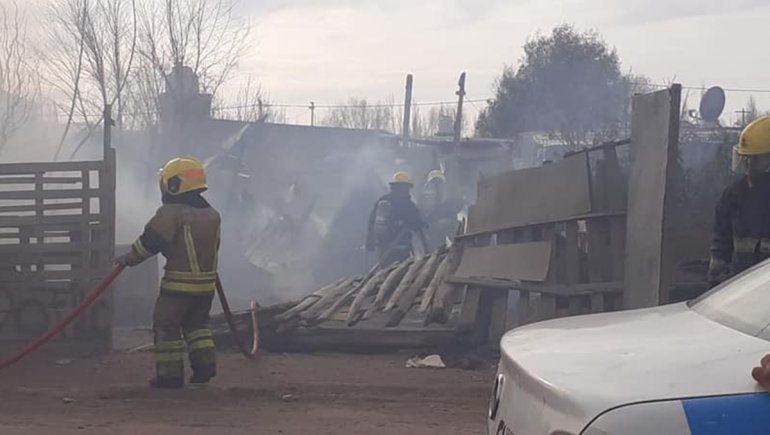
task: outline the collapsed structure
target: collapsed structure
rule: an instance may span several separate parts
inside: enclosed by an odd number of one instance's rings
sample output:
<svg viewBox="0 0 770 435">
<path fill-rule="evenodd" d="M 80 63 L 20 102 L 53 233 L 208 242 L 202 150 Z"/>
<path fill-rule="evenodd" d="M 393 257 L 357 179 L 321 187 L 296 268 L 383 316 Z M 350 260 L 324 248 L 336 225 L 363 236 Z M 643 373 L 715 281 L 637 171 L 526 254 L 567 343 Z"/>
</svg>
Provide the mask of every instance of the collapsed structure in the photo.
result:
<svg viewBox="0 0 770 435">
<path fill-rule="evenodd" d="M 260 313 L 261 333 L 266 346 L 277 348 L 323 349 L 426 347 L 494 342 L 509 328 L 548 318 L 658 305 L 686 299 L 707 290 L 704 262 L 709 235 L 707 225 L 685 225 L 687 211 L 702 210 L 708 223 L 715 198 L 708 201 L 686 192 L 700 191 L 687 176 L 689 166 L 681 157 L 692 153 L 695 142 L 703 154 L 703 140 L 679 143 L 680 86 L 634 98 L 631 138 L 569 154 L 560 161 L 540 167 L 519 170 L 484 178 L 479 182 L 476 202 L 468 211 L 467 221 L 448 249 L 411 259 L 363 276 L 354 276 L 321 288 L 294 303 L 265 307 Z M 716 155 L 721 147 L 709 149 Z"/>
<path fill-rule="evenodd" d="M 269 348 L 360 348 L 425 347 L 494 341 L 508 328 L 547 318 L 654 305 L 688 298 L 705 290 L 705 264 L 711 208 L 729 172 L 721 157 L 731 139 L 724 128 L 679 122 L 679 87 L 634 98 L 631 138 L 569 154 L 554 163 L 514 171 L 514 141 L 419 139 L 406 148 L 393 136 L 377 132 L 331 128 L 288 126 L 211 119 L 202 109 L 195 112 L 199 129 L 160 130 L 158 141 L 187 145 L 187 150 L 170 147 L 121 147 L 122 177 L 156 166 L 147 160 L 188 150 L 205 158 L 212 177 L 210 198 L 223 212 L 226 229 L 220 273 L 227 289 L 241 307 L 256 297 L 263 306 L 259 314 L 263 343 Z M 0 255 L 9 258 L 0 274 L 0 327 L 10 339 L 24 339 L 21 329 L 39 332 L 80 299 L 85 289 L 106 270 L 115 245 L 115 169 L 111 148 L 106 147 L 103 162 L 1 165 L 0 220 Z M 449 181 L 469 207 L 459 231 L 449 246 L 433 240 L 434 252 L 366 273 L 360 252 L 368 209 L 383 189 L 385 175 L 398 166 L 423 174 L 434 168 L 453 165 L 465 175 L 448 174 Z M 146 324 L 158 277 L 157 263 L 147 264 L 145 272 L 124 276 L 118 284 L 118 319 L 125 327 Z M 148 173 L 140 204 L 130 203 L 133 213 L 118 213 L 124 227 L 127 219 L 143 220 L 157 206 L 155 173 Z M 113 313 L 107 300 L 75 329 L 96 331 L 108 340 Z M 475 193 L 466 187 L 482 174 Z M 125 231 L 133 236 L 139 230 L 128 225 Z M 281 281 L 278 277 L 298 278 L 296 282 Z M 244 312 L 243 326 L 251 323 Z"/>
</svg>

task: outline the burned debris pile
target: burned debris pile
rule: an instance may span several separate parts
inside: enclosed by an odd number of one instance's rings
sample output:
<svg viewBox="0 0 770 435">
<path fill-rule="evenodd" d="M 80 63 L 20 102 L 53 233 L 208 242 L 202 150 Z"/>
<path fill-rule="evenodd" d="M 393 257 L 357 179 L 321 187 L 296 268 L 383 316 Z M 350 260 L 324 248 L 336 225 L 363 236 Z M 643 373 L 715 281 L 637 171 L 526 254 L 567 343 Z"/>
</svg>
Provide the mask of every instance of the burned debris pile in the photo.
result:
<svg viewBox="0 0 770 435">
<path fill-rule="evenodd" d="M 438 345 L 455 333 L 452 323 L 452 313 L 457 301 L 456 286 L 446 280 L 460 263 L 461 249 L 459 245 L 440 248 L 423 256 L 417 256 L 380 268 L 374 267 L 367 275 L 344 278 L 320 288 L 298 301 L 260 308 L 258 312 L 260 340 L 267 349 L 357 349 L 427 347 Z M 237 320 L 244 334 L 251 333 L 249 312 L 236 313 Z M 227 342 L 227 328 L 222 318 L 214 317 L 214 329 L 222 332 L 222 339 Z"/>
</svg>

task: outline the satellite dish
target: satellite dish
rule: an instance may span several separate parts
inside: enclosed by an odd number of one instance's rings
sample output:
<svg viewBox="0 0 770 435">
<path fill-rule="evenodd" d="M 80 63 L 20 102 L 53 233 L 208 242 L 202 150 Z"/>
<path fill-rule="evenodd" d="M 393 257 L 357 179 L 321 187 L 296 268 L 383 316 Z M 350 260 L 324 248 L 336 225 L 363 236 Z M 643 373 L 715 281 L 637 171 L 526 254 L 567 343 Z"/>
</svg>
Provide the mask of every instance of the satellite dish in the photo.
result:
<svg viewBox="0 0 770 435">
<path fill-rule="evenodd" d="M 716 122 L 721 114 L 725 106 L 726 99 L 724 90 L 720 86 L 715 86 L 708 89 L 701 99 L 699 110 L 700 114 L 702 120 L 708 122 Z"/>
</svg>

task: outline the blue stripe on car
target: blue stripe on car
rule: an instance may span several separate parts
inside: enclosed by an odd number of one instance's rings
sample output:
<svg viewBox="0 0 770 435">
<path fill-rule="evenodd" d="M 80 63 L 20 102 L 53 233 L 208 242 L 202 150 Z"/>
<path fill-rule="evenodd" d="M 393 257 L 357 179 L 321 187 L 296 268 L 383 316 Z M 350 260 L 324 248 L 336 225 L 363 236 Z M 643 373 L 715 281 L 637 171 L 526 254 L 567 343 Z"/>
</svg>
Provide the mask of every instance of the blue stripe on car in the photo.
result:
<svg viewBox="0 0 770 435">
<path fill-rule="evenodd" d="M 692 435 L 727 435 L 742 434 L 749 435 L 770 433 L 770 396 L 766 393 L 735 395 L 682 400 L 682 404 L 685 412 L 690 430 Z"/>
</svg>

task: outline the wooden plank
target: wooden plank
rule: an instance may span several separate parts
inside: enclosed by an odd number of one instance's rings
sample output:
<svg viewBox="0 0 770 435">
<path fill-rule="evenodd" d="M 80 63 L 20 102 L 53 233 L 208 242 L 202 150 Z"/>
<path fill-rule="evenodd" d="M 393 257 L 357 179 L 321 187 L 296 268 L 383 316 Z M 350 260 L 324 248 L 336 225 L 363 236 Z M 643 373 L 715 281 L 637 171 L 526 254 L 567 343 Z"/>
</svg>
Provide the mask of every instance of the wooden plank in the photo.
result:
<svg viewBox="0 0 770 435">
<path fill-rule="evenodd" d="M 569 296 L 567 312 L 569 316 L 572 316 L 580 314 L 582 310 L 582 296 L 574 296 L 570 297 Z"/>
<path fill-rule="evenodd" d="M 587 259 L 588 277 L 590 282 L 595 282 L 613 280 L 610 271 L 611 264 L 609 240 L 609 228 L 607 219 L 593 219 L 586 221 L 587 235 L 588 242 Z"/>
<path fill-rule="evenodd" d="M 462 240 L 471 239 L 493 233 L 515 229 L 523 229 L 527 227 L 532 227 L 543 224 L 555 224 L 573 221 L 593 219 L 607 217 L 626 217 L 626 211 L 612 211 L 610 212 L 605 212 L 589 213 L 562 218 L 555 219 L 541 222 L 534 222 L 513 226 L 506 226 L 473 232 L 467 232 L 463 234 L 455 236 L 455 240 Z"/>
<path fill-rule="evenodd" d="M 537 313 L 538 317 L 538 320 L 545 320 L 553 318 L 556 316 L 556 299 L 554 296 L 546 294 L 541 294 L 540 300 L 539 300 Z"/>
<path fill-rule="evenodd" d="M 402 295 L 410 288 L 413 281 L 418 277 L 420 272 L 429 260 L 429 256 L 422 256 L 415 259 L 413 263 L 409 268 L 404 276 L 386 304 L 383 311 L 389 311 L 395 308 Z"/>
<path fill-rule="evenodd" d="M 480 286 L 502 290 L 516 290 L 550 294 L 556 296 L 566 296 L 590 294 L 593 291 L 608 293 L 623 291 L 623 281 L 575 284 L 571 285 L 567 284 L 542 284 L 517 282 L 505 280 L 448 276 L 446 281 L 453 283 Z"/>
<path fill-rule="evenodd" d="M 36 204 L 35 218 L 36 220 L 42 217 L 44 214 L 41 208 L 44 202 L 43 198 L 40 195 L 42 191 L 43 187 L 38 181 L 42 177 L 42 173 L 36 173 L 35 176 L 36 180 L 35 189 L 35 206 Z M 44 264 L 42 261 L 38 261 L 36 266 L 36 270 L 40 271 L 44 270 Z M 28 252 L 26 248 L 22 245 L 19 250 L 19 254 L 22 254 Z M 2 252 L 1 248 L 0 252 Z"/>
<path fill-rule="evenodd" d="M 304 298 L 298 303 L 286 311 L 275 316 L 275 319 L 279 321 L 285 321 L 297 315 L 301 312 L 310 307 L 324 296 L 342 284 L 346 280 L 343 278 L 335 282 L 319 289 Z"/>
<path fill-rule="evenodd" d="M 517 324 L 520 326 L 529 323 L 529 322 L 533 315 L 532 310 L 530 298 L 530 292 L 526 291 L 519 291 L 519 295 L 516 306 Z"/>
<path fill-rule="evenodd" d="M 5 254 L 0 257 L 4 259 L 3 262 L 7 264 L 28 264 L 32 261 L 37 261 L 38 258 L 42 258 L 45 264 L 71 264 L 80 257 L 80 251 L 72 251 L 70 252 L 58 253 L 42 252 L 22 255 L 17 253 L 11 254 Z"/>
<path fill-rule="evenodd" d="M 35 199 L 58 199 L 81 198 L 88 198 L 102 196 L 103 194 L 102 189 L 60 189 L 58 190 L 35 190 L 13 191 L 0 191 L 0 200 L 12 200 Z"/>
<path fill-rule="evenodd" d="M 635 95 L 632 99 L 632 148 L 634 159 L 629 178 L 625 276 L 626 288 L 624 307 L 629 309 L 655 306 L 666 301 L 662 296 L 666 292 L 668 276 L 664 273 L 665 263 L 663 258 L 666 254 L 666 239 L 664 235 L 667 222 L 667 213 L 678 199 L 669 191 L 677 176 L 678 139 L 681 86 L 675 85 L 668 89 L 642 95 Z"/>
<path fill-rule="evenodd" d="M 49 280 L 73 280 L 80 277 L 80 270 L 58 271 L 48 271 L 20 272 L 0 271 L 0 283 L 16 283 L 18 282 L 30 284 L 37 282 Z"/>
<path fill-rule="evenodd" d="M 578 243 L 578 225 L 577 221 L 571 221 L 566 223 L 565 257 L 566 277 L 566 283 L 571 284 L 575 284 L 580 282 L 580 255 Z"/>
<path fill-rule="evenodd" d="M 492 302 L 490 324 L 488 334 L 490 342 L 497 344 L 507 330 L 507 320 L 508 306 L 509 292 L 502 292 L 496 291 L 491 293 Z"/>
<path fill-rule="evenodd" d="M 72 162 L 55 162 L 33 163 L 5 163 L 0 166 L 0 175 L 11 175 L 32 173 L 41 172 L 72 172 L 84 170 L 102 170 L 106 169 L 106 165 L 104 161 L 74 161 Z"/>
<path fill-rule="evenodd" d="M 44 203 L 40 206 L 33 204 L 26 205 L 0 206 L 0 213 L 25 212 L 35 211 L 41 209 L 45 211 L 50 210 L 73 210 L 81 208 L 84 201 L 76 201 L 78 202 L 55 203 Z"/>
<path fill-rule="evenodd" d="M 550 265 L 551 249 L 551 243 L 546 241 L 478 247 L 466 247 L 463 253 L 461 262 L 454 276 L 470 278 L 474 277 L 532 281 L 541 282 L 546 279 Z"/>
<path fill-rule="evenodd" d="M 0 216 L 0 227 L 26 227 L 50 225 L 56 225 L 70 223 L 78 224 L 82 221 L 96 222 L 105 220 L 105 217 L 99 214 L 92 214 L 85 216 L 79 215 L 55 215 L 33 216 Z"/>
<path fill-rule="evenodd" d="M 610 251 L 611 275 L 610 279 L 616 281 L 624 280 L 625 272 L 626 250 L 626 219 L 612 218 L 609 223 Z"/>
<path fill-rule="evenodd" d="M 465 292 L 461 309 L 460 316 L 458 320 L 458 328 L 468 328 L 477 323 L 478 319 L 480 303 L 481 303 L 482 288 L 477 286 L 467 286 Z"/>
<path fill-rule="evenodd" d="M 81 220 L 79 234 L 74 235 L 74 239 L 70 242 L 79 242 L 88 241 L 89 229 L 89 224 L 86 220 Z M 83 181 L 82 185 L 82 189 L 85 190 L 90 188 L 90 171 L 86 170 L 81 172 L 81 177 Z M 92 254 L 91 250 L 84 250 L 81 251 L 81 264 L 91 264 Z M 81 206 L 81 213 L 84 217 L 90 214 L 90 200 L 83 200 Z M 82 279 L 87 282 L 92 279 L 91 267 L 82 268 Z"/>
<path fill-rule="evenodd" d="M 341 322 L 326 322 L 318 327 L 296 329 L 290 334 L 276 334 L 266 331 L 260 335 L 261 342 L 268 351 L 296 351 L 300 352 L 329 351 L 379 352 L 384 351 L 410 349 L 435 351 L 448 345 L 456 346 L 465 344 L 464 336 L 453 328 L 382 328 L 376 329 L 352 328 L 348 327 Z M 217 338 L 217 342 L 223 342 L 230 336 L 229 332 Z"/>
<path fill-rule="evenodd" d="M 16 244 L 12 245 L 0 245 L 0 254 L 12 254 L 20 256 L 35 254 L 42 254 L 65 253 L 71 252 L 80 255 L 81 251 L 86 250 L 103 250 L 109 248 L 109 243 L 105 241 L 100 242 L 63 243 Z"/>
<path fill-rule="evenodd" d="M 415 258 L 411 258 L 401 262 L 385 279 L 383 283 L 379 288 L 374 300 L 367 309 L 363 315 L 363 319 L 368 319 L 386 303 L 386 298 L 390 297 L 390 292 L 396 288 L 409 269 Z"/>
<path fill-rule="evenodd" d="M 20 176 L 18 177 L 0 177 L 0 185 L 5 184 L 35 184 L 35 176 Z"/>
<path fill-rule="evenodd" d="M 407 290 L 396 301 L 393 312 L 386 326 L 391 327 L 397 326 L 403 318 L 412 307 L 419 292 L 425 288 L 436 272 L 439 264 L 439 259 L 442 253 L 441 250 L 436 250 L 431 254 L 429 258 Z"/>
<path fill-rule="evenodd" d="M 604 299 L 604 294 L 597 292 L 592 294 L 591 294 L 590 298 L 591 310 L 592 313 L 599 313 L 604 312 L 605 308 Z"/>
<path fill-rule="evenodd" d="M 497 289 L 505 290 L 509 290 L 523 286 L 520 282 L 493 278 L 473 277 L 462 277 L 454 275 L 450 275 L 445 278 L 446 282 L 458 284 L 481 286 Z"/>
<path fill-rule="evenodd" d="M 478 199 L 473 208 L 469 210 L 468 231 L 472 232 L 502 227 L 512 227 L 526 223 L 537 223 L 591 212 L 588 165 L 587 155 L 583 154 L 564 159 L 551 165 L 515 171 L 484 179 L 479 182 Z M 553 198 L 553 201 L 543 201 L 542 198 Z"/>
<path fill-rule="evenodd" d="M 34 176 L 21 176 L 17 177 L 0 177 L 0 185 L 31 184 L 29 185 L 39 182 L 43 184 L 72 184 L 81 183 L 82 179 L 79 177 L 42 177 L 37 181 Z"/>
</svg>

